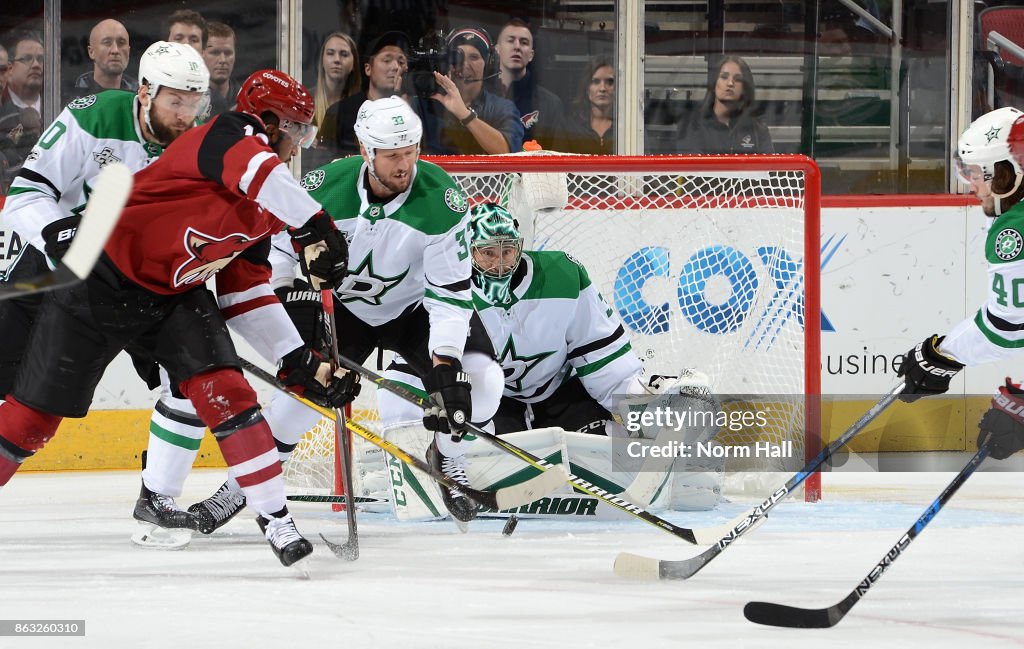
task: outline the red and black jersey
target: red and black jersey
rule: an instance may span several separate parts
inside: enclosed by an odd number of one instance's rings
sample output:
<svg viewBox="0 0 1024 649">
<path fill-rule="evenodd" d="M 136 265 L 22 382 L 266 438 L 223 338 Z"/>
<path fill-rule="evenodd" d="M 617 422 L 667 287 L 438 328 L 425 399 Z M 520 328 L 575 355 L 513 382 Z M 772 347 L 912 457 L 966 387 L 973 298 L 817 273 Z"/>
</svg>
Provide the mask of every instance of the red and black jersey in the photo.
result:
<svg viewBox="0 0 1024 649">
<path fill-rule="evenodd" d="M 242 254 L 258 242 L 265 242 L 285 225 L 303 226 L 321 207 L 304 191 L 269 145 L 264 125 L 258 118 L 244 113 L 227 112 L 179 137 L 157 161 L 136 174 L 130 199 L 104 250 L 121 272 L 139 285 L 158 294 L 180 293 L 204 284 L 214 273 L 222 273 L 217 284 L 233 293 L 268 282 L 271 270 L 266 260 L 267 244 Z"/>
</svg>

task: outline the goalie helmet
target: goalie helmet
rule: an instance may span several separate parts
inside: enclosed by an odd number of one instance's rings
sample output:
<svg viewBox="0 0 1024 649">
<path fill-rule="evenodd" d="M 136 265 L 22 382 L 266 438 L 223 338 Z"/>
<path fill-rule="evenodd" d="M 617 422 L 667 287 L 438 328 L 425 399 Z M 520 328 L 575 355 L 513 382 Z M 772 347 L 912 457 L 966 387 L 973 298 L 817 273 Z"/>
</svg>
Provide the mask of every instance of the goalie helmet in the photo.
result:
<svg viewBox="0 0 1024 649">
<path fill-rule="evenodd" d="M 1003 211 L 999 200 L 1016 192 L 1024 178 L 1024 170 L 1011 149 L 1011 134 L 1014 124 L 1024 113 L 1016 108 L 1004 107 L 987 113 L 976 120 L 965 130 L 958 140 L 956 161 L 958 174 L 965 183 L 981 181 L 990 187 L 995 174 L 996 162 L 1006 162 L 1012 167 L 1015 177 L 1012 187 L 1004 193 L 993 193 L 995 200 L 996 216 Z"/>
<path fill-rule="evenodd" d="M 374 158 L 378 149 L 397 149 L 413 145 L 417 145 L 417 154 L 423 131 L 421 120 L 407 103 L 398 95 L 375 100 L 367 100 L 360 107 L 354 127 L 355 135 L 366 152 L 370 171 L 374 173 Z"/>
<path fill-rule="evenodd" d="M 280 71 L 267 69 L 254 72 L 243 83 L 237 96 L 237 110 L 259 117 L 266 112 L 272 112 L 278 119 L 278 128 L 291 136 L 294 143 L 303 148 L 308 148 L 314 141 L 317 129 L 313 122 L 315 107 L 313 97 L 303 85 L 290 76 Z"/>
<path fill-rule="evenodd" d="M 490 302 L 497 304 L 508 304 L 511 300 L 510 290 L 512 277 L 521 260 L 523 240 L 515 220 L 506 209 L 497 204 L 488 202 L 476 205 L 471 209 L 470 224 L 471 255 L 475 281 Z"/>
</svg>

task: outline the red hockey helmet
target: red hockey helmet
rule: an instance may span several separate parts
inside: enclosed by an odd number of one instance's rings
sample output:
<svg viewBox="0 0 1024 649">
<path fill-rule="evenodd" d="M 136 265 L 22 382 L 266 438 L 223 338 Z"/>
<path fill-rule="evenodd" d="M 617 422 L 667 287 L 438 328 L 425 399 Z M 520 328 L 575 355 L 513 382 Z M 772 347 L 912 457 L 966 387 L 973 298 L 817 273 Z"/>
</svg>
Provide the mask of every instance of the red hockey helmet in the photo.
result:
<svg viewBox="0 0 1024 649">
<path fill-rule="evenodd" d="M 280 130 L 287 132 L 296 144 L 307 149 L 314 141 L 317 129 L 312 123 L 314 115 L 314 99 L 307 89 L 291 76 L 276 70 L 260 70 L 250 75 L 243 83 L 237 96 L 237 110 L 259 116 L 268 111 L 278 116 Z"/>
</svg>

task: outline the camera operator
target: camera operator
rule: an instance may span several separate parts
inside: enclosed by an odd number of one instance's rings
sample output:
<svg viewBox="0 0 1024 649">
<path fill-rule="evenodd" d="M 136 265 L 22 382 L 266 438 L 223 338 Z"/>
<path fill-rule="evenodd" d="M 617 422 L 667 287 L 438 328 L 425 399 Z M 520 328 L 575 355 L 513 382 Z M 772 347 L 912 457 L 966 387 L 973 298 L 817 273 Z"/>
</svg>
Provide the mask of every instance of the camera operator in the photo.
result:
<svg viewBox="0 0 1024 649">
<path fill-rule="evenodd" d="M 320 166 L 338 157 L 359 154 L 359 144 L 354 132 L 354 126 L 359 109 L 366 100 L 376 100 L 402 93 L 403 77 L 408 69 L 409 40 L 403 32 L 389 31 L 372 40 L 363 53 L 364 59 L 363 72 L 367 79 L 366 89 L 342 99 L 328 108 L 318 134 L 317 147 L 303 155 L 304 171 Z"/>
<path fill-rule="evenodd" d="M 433 73 L 439 91 L 430 96 L 430 101 L 419 102 L 424 118 L 425 152 L 435 154 L 497 154 L 521 151 L 524 131 L 518 111 L 512 102 L 483 89 L 491 47 L 490 39 L 482 29 L 462 28 L 453 31 L 445 41 L 451 57 L 451 68 L 447 76 L 437 71 Z"/>
</svg>

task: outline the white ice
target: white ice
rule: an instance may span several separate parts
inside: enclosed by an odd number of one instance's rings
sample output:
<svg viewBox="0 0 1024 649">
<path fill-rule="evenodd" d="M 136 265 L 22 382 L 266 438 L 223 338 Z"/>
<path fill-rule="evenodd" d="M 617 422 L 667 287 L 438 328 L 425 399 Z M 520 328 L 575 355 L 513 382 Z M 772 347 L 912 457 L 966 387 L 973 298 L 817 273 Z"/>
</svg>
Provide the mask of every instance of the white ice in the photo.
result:
<svg viewBox="0 0 1024 649">
<path fill-rule="evenodd" d="M 690 557 L 698 550 L 641 521 L 597 523 L 521 521 L 512 537 L 501 537 L 501 521 L 476 521 L 464 536 L 449 523 L 399 525 L 383 515 L 360 515 L 361 558 L 353 564 L 336 559 L 319 540 L 318 531 L 340 540 L 344 535 L 343 517 L 321 507 L 295 509 L 300 530 L 317 541 L 308 581 L 279 565 L 247 511 L 212 537 L 197 536 L 187 550 L 176 552 L 137 550 L 127 540 L 136 527 L 130 516 L 140 477 L 134 471 L 19 474 L 0 493 L 0 619 L 85 619 L 85 638 L 0 638 L 0 647 L 207 648 L 501 648 L 822 647 L 1024 647 L 1024 473 L 977 473 L 844 620 L 830 630 L 793 630 L 761 627 L 743 619 L 743 603 L 758 599 L 814 608 L 831 605 L 846 595 L 890 548 L 952 477 L 952 473 L 826 474 L 824 502 L 814 505 L 796 502 L 779 505 L 764 525 L 732 546 L 689 581 L 652 583 L 623 580 L 611 573 L 614 556 L 622 550 L 671 559 Z M 670 515 L 673 521 L 693 527 L 725 522 L 755 502 L 727 503 L 714 512 Z M 219 471 L 197 471 L 188 481 L 184 504 L 211 494 L 223 479 Z"/>
</svg>

